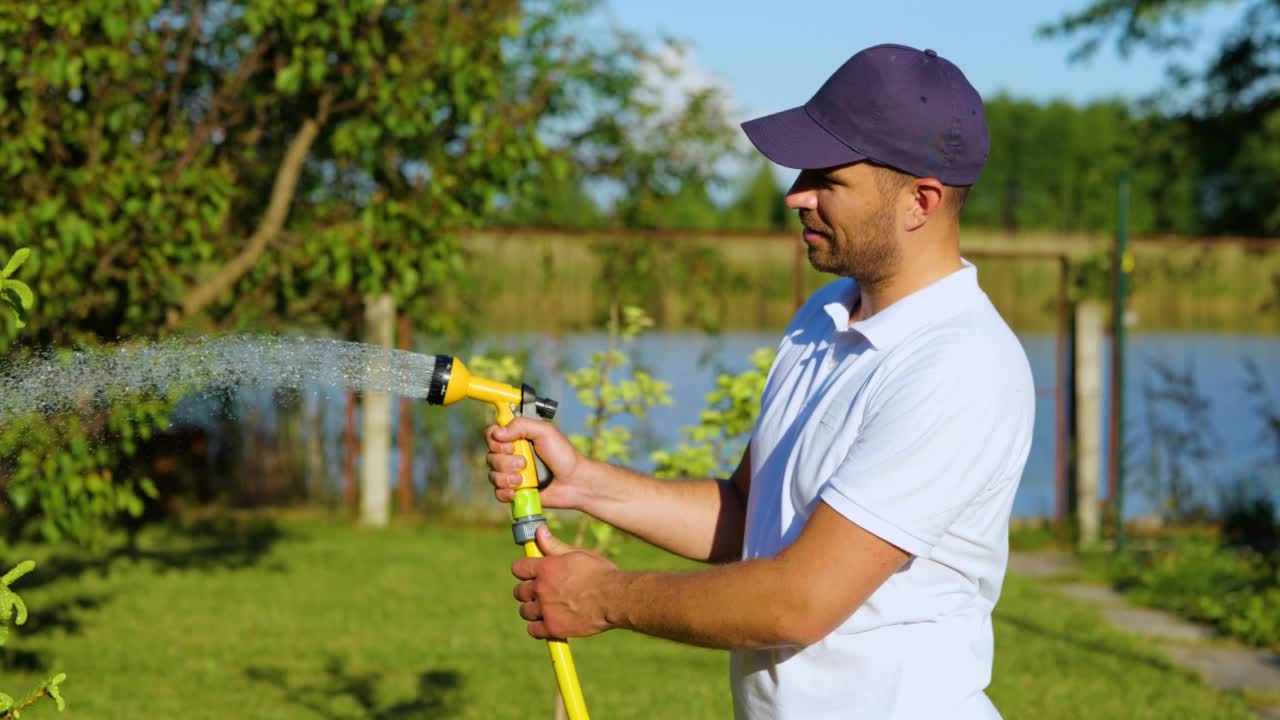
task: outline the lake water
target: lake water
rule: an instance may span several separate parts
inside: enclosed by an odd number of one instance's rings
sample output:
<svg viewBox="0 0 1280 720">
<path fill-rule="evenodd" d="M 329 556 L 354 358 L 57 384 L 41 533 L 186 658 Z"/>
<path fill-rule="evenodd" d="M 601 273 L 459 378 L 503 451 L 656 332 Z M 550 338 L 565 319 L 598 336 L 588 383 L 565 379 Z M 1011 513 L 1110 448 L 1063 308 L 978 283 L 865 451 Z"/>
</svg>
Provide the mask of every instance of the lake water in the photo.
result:
<svg viewBox="0 0 1280 720">
<path fill-rule="evenodd" d="M 1280 415 L 1280 337 L 1201 335 L 1138 335 L 1128 339 L 1126 408 L 1127 426 L 1126 516 L 1155 513 L 1166 494 L 1160 489 L 1168 474 L 1167 461 L 1152 483 L 1152 426 L 1164 427 L 1161 437 L 1177 431 L 1187 435 L 1166 445 L 1186 449 L 1199 442 L 1201 459 L 1181 462 L 1184 474 L 1194 479 L 1191 501 L 1214 507 L 1222 489 L 1245 480 L 1280 499 L 1280 438 L 1266 430 L 1261 410 Z M 739 372 L 748 368 L 751 351 L 776 344 L 777 334 L 730 333 L 719 336 L 653 332 L 638 337 L 631 349 L 634 364 L 671 383 L 672 406 L 655 406 L 643 420 L 627 423 L 640 442 L 636 466 L 646 469 L 648 450 L 679 442 L 681 427 L 695 423 L 718 372 Z M 1032 448 L 1014 508 L 1015 517 L 1048 516 L 1053 510 L 1056 339 L 1051 336 L 1021 335 L 1039 391 Z M 591 353 L 607 348 L 607 337 L 600 333 L 558 337 L 495 338 L 492 343 L 507 352 L 530 351 L 529 377 L 542 395 L 559 399 L 561 409 L 555 421 L 569 433 L 581 431 L 586 411 L 563 382 L 561 371 L 587 365 Z M 305 396 L 304 403 L 323 403 L 326 460 L 333 481 L 342 466 L 343 399 L 340 393 L 321 392 Z M 1157 367 L 1161 365 L 1188 372 L 1205 405 L 1197 417 L 1168 401 L 1152 403 L 1148 390 L 1170 390 Z M 1269 395 L 1246 388 L 1246 362 L 1257 368 Z M 423 478 L 430 464 L 437 461 L 421 451 L 416 453 L 414 477 Z M 270 425 L 269 411 L 258 394 L 256 412 Z M 433 407 L 427 418 L 446 418 L 450 411 Z M 1101 481 L 1106 485 L 1105 426 Z M 468 357 L 460 348 L 431 348 L 432 352 L 453 351 Z M 393 479 L 397 461 L 393 450 Z"/>
<path fill-rule="evenodd" d="M 1162 493 L 1150 487 L 1150 413 L 1154 412 L 1160 425 L 1203 433 L 1206 447 L 1216 456 L 1187 468 L 1203 485 L 1194 499 L 1211 506 L 1218 501 L 1217 489 L 1246 479 L 1274 492 L 1280 489 L 1280 438 L 1268 437 L 1258 406 L 1266 404 L 1277 415 L 1280 410 L 1280 338 L 1203 335 L 1152 335 L 1129 337 L 1126 358 L 1126 400 L 1127 436 L 1126 515 L 1151 514 Z M 635 363 L 670 383 L 673 405 L 654 407 L 645 420 L 630 425 L 639 436 L 661 447 L 680 441 L 679 428 L 696 423 L 707 393 L 713 390 L 717 368 L 736 373 L 748 368 L 750 352 L 759 347 L 776 345 L 776 334 L 733 333 L 714 338 L 701 335 L 652 333 L 639 338 L 633 347 Z M 1031 335 L 1020 337 L 1029 359 L 1038 390 L 1032 448 L 1014 508 L 1015 517 L 1051 515 L 1053 508 L 1056 337 Z M 562 400 L 557 422 L 568 431 L 580 430 L 585 410 L 548 366 L 580 367 L 588 363 L 590 354 L 608 346 L 605 335 L 573 335 L 554 342 L 545 338 L 515 343 L 530 348 L 534 374 L 548 379 L 538 390 Z M 1149 400 L 1143 389 L 1168 390 L 1157 365 L 1188 373 L 1194 379 L 1192 387 L 1209 403 L 1200 418 L 1191 418 L 1179 405 Z M 1246 391 L 1246 362 L 1252 362 L 1260 373 L 1271 398 Z M 1105 462 L 1099 461 L 1104 485 L 1107 477 Z M 1108 448 L 1104 426 L 1103 459 Z"/>
</svg>

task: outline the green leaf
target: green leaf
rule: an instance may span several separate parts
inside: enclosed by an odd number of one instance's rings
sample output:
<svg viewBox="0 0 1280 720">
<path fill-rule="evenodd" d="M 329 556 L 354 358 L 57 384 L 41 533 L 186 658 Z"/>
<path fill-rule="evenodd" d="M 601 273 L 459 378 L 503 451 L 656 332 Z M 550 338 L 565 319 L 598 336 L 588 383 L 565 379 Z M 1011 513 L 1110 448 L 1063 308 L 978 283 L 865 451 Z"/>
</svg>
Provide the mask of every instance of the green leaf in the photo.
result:
<svg viewBox="0 0 1280 720">
<path fill-rule="evenodd" d="M 29 249 L 24 247 L 17 250 L 13 255 L 0 273 L 0 278 L 7 278 L 15 272 L 26 260 L 30 253 Z"/>
<path fill-rule="evenodd" d="M 19 309 L 25 312 L 30 310 L 34 304 L 34 295 L 28 285 L 21 281 L 12 279 L 6 279 L 2 281 L 3 287 L 6 291 L 12 291 L 17 297 Z"/>
<path fill-rule="evenodd" d="M 115 13 L 104 13 L 102 17 L 103 23 L 103 27 L 109 39 L 113 41 L 117 41 L 123 37 L 128 31 L 128 21 L 123 17 Z"/>
<path fill-rule="evenodd" d="M 21 625 L 26 622 L 28 615 L 28 611 L 24 601 L 15 593 L 14 593 L 6 587 L 0 590 L 0 610 L 4 611 L 6 615 L 0 618 L 0 622 L 7 622 L 8 619 L 7 614 L 12 610 L 14 613 L 14 624 Z"/>
<path fill-rule="evenodd" d="M 323 58 L 308 64 L 308 78 L 312 86 L 319 86 L 323 84 L 326 75 L 328 71 L 328 66 Z"/>
<path fill-rule="evenodd" d="M 0 299 L 10 311 L 14 317 L 16 326 L 20 328 L 25 326 L 27 317 L 25 310 L 22 305 L 22 299 L 14 290 L 7 288 L 0 288 Z"/>
<path fill-rule="evenodd" d="M 32 571 L 36 566 L 34 561 L 28 560 L 20 563 L 0 578 L 0 583 L 6 587 L 10 586 L 13 582 Z"/>
<path fill-rule="evenodd" d="M 275 86 L 276 90 L 286 95 L 295 95 L 300 90 L 302 73 L 300 63 L 294 62 L 288 65 L 278 73 L 275 79 Z"/>
<path fill-rule="evenodd" d="M 46 689 L 50 696 L 55 701 L 57 708 L 61 713 L 65 708 L 65 701 L 61 694 L 59 685 L 65 681 L 66 677 L 65 673 L 59 673 L 49 680 L 46 685 Z"/>
</svg>

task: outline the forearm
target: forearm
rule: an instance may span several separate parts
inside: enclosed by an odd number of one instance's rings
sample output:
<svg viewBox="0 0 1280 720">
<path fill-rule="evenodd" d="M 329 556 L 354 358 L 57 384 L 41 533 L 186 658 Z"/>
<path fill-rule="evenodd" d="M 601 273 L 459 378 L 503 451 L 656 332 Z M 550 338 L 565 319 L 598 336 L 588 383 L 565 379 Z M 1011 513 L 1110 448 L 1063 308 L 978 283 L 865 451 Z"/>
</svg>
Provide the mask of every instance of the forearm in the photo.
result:
<svg viewBox="0 0 1280 720">
<path fill-rule="evenodd" d="M 578 550 L 553 537 L 546 528 L 539 528 L 538 543 L 545 557 L 520 559 L 513 563 L 513 574 L 521 581 L 513 591 L 532 636 L 540 638 L 582 637 L 617 628 L 711 648 L 744 649 L 810 645 L 826 636 L 847 619 L 910 558 L 909 554 L 848 520 L 824 503 L 819 504 L 796 539 L 776 556 L 735 562 L 691 573 L 625 572 L 599 554 Z"/>
<path fill-rule="evenodd" d="M 717 649 L 749 649 L 806 645 L 816 640 L 813 630 L 812 616 L 799 582 L 789 582 L 779 557 L 738 562 L 687 574 L 618 571 L 620 576 L 605 600 L 605 618 L 609 625 L 679 642 Z"/>
<path fill-rule="evenodd" d="M 583 500 L 582 511 L 671 552 L 700 561 L 725 561 L 737 559 L 741 554 L 746 502 L 733 482 L 726 480 L 700 479 L 694 480 L 661 480 L 629 469 L 603 463 L 594 463 L 586 470 L 593 474 L 590 495 Z"/>
</svg>

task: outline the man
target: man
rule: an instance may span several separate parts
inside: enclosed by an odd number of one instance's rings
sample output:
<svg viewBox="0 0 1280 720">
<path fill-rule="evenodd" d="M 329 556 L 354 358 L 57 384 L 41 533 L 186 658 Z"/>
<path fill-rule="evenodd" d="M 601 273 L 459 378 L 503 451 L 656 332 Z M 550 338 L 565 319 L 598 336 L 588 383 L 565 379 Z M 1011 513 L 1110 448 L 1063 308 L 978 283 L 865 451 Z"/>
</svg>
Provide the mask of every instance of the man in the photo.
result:
<svg viewBox="0 0 1280 720">
<path fill-rule="evenodd" d="M 527 437 L 557 478 L 542 494 L 545 506 L 579 509 L 682 556 L 724 564 L 689 574 L 624 572 L 599 555 L 572 549 L 540 528 L 538 538 L 547 558 L 517 560 L 515 596 L 533 637 L 577 637 L 619 628 L 730 651 L 735 715 L 742 718 L 999 718 L 987 695 L 993 656 L 991 617 L 1007 563 L 1007 528 L 1012 502 L 1029 451 L 1034 407 L 1033 382 L 1023 349 L 977 284 L 976 269 L 959 255 L 959 212 L 986 159 L 989 144 L 981 99 L 958 69 L 933 51 L 884 44 L 857 53 L 837 71 L 805 106 L 744 123 L 748 137 L 770 160 L 801 171 L 785 202 L 799 212 L 810 261 L 817 269 L 842 276 L 810 297 L 787 328 L 763 393 L 760 418 L 741 462 L 729 480 L 664 481 L 581 457 L 553 425 L 526 418 L 488 432 L 490 477 L 499 500 L 510 501 L 521 461 L 512 454 L 511 441 Z"/>
</svg>

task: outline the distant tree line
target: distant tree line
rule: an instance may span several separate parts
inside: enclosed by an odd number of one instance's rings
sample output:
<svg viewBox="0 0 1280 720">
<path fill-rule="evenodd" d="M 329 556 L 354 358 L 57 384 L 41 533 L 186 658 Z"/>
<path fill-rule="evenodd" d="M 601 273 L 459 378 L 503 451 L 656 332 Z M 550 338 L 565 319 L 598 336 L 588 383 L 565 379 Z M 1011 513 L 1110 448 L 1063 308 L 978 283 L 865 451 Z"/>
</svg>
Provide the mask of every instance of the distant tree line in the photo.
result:
<svg viewBox="0 0 1280 720">
<path fill-rule="evenodd" d="M 1139 133 L 1143 156 L 1158 158 L 1141 168 L 1158 173 L 1157 179 L 1189 182 L 1189 187 L 1175 191 L 1169 202 L 1190 202 L 1188 230 L 1201 234 L 1270 235 L 1280 230 L 1280 81 L 1280 0 L 1089 0 L 1082 8 L 1040 28 L 1041 37 L 1073 39 L 1077 44 L 1069 56 L 1073 60 L 1087 60 L 1106 42 L 1113 42 L 1117 52 L 1126 57 L 1139 48 L 1166 55 L 1169 60 L 1166 85 L 1155 95 L 1144 100 L 1145 133 Z M 1222 35 L 1204 68 L 1187 67 L 1184 59 L 1200 33 L 1199 16 L 1209 7 L 1228 5 L 1235 15 L 1234 22 Z M 1156 231 L 1183 232 L 1183 226 L 1172 218 L 1155 223 Z"/>
<path fill-rule="evenodd" d="M 1118 100 L 1075 105 L 1062 101 L 1038 103 L 1002 95 L 987 101 L 987 114 L 991 135 L 991 153 L 986 169 L 967 202 L 965 216 L 967 224 L 1011 231 L 1105 231 L 1115 226 L 1119 181 L 1127 174 L 1130 184 L 1130 231 L 1137 233 L 1203 234 L 1220 231 L 1201 192 L 1204 186 L 1186 122 L 1140 111 Z"/>
<path fill-rule="evenodd" d="M 1245 134 L 1223 136 L 1222 125 L 1231 121 L 1225 117 L 1169 116 L 1115 99 L 1079 105 L 1064 101 L 1036 102 L 1003 94 L 987 99 L 986 110 L 991 136 L 991 157 L 965 208 L 965 225 L 1016 232 L 1103 232 L 1115 227 L 1119 178 L 1127 174 L 1130 182 L 1130 231 L 1138 234 L 1233 235 L 1262 236 L 1280 232 L 1280 197 L 1280 113 L 1269 124 Z M 596 179 L 581 175 L 545 185 L 503 221 L 512 224 L 576 227 L 638 227 L 707 230 L 777 230 L 787 228 L 793 214 L 782 204 L 785 188 L 761 158 L 747 164 L 747 171 L 735 180 L 688 176 L 676 190 L 620 212 L 602 207 L 591 190 Z M 714 199 L 716 183 L 729 183 L 719 202 Z"/>
<path fill-rule="evenodd" d="M 966 225 L 1011 231 L 1101 232 L 1114 227 L 1120 177 L 1130 179 L 1130 231 L 1141 234 L 1268 236 L 1280 232 L 1280 12 L 1280 0 L 1247 0 L 1233 4 L 1238 18 L 1220 40 L 1206 68 L 1185 68 L 1179 55 L 1196 40 L 1198 13 L 1229 0 L 1086 0 L 1083 7 L 1039 28 L 1040 37 L 1076 41 L 1063 61 L 1085 61 L 1110 40 L 1123 57 L 1140 47 L 1169 55 L 1168 81 L 1153 96 L 1129 102 L 1114 100 L 1075 105 L 1064 101 L 1035 102 L 1003 94 L 985 98 L 992 143 L 988 165 L 967 202 Z M 762 159 L 757 156 L 735 181 L 713 173 L 685 174 L 655 194 L 655 183 L 614 186 L 616 202 L 600 208 L 600 184 L 611 179 L 585 158 L 554 183 L 542 183 L 499 217 L 505 223 L 564 226 L 766 230 L 786 228 L 791 216 L 780 200 L 784 191 Z"/>
</svg>

